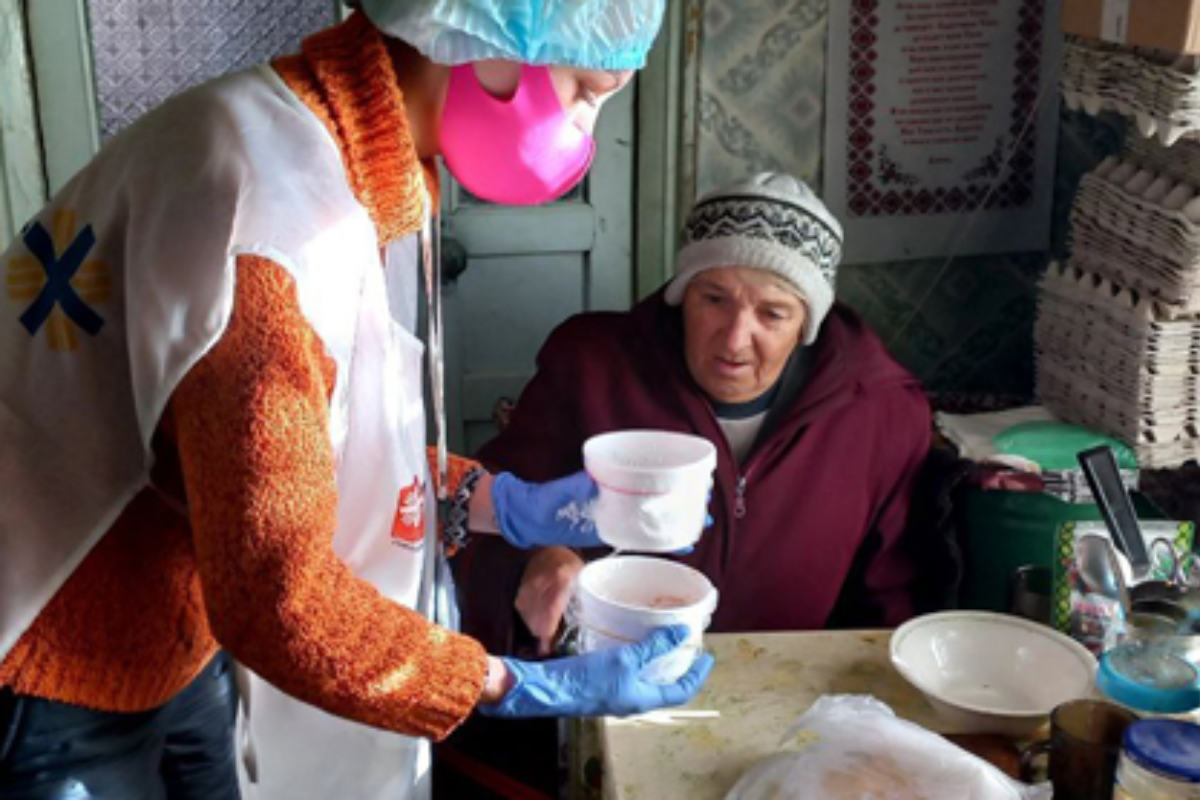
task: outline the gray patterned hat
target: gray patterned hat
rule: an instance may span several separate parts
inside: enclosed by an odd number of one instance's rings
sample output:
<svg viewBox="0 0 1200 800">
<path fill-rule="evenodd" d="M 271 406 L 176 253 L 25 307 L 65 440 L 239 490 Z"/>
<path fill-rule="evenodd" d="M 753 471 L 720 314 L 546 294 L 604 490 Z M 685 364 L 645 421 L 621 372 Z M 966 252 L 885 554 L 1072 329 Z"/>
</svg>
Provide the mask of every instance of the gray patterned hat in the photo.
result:
<svg viewBox="0 0 1200 800">
<path fill-rule="evenodd" d="M 807 308 L 803 344 L 812 344 L 833 302 L 837 266 L 842 255 L 843 228 L 806 184 L 790 175 L 775 173 L 763 173 L 712 192 L 699 199 L 689 215 L 685 229 L 685 242 L 677 260 L 676 274 L 664 295 L 670 305 L 680 305 L 689 281 L 704 270 L 720 267 L 750 267 L 772 271 L 784 279 L 805 301 Z"/>
</svg>

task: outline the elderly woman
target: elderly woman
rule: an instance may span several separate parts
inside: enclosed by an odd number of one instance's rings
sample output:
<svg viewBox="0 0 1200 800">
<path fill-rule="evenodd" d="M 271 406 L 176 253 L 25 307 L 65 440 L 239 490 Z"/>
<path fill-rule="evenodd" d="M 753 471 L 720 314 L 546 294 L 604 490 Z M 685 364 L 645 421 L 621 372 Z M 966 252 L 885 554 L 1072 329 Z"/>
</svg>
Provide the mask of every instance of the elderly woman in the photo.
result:
<svg viewBox="0 0 1200 800">
<path fill-rule="evenodd" d="M 717 445 L 718 461 L 710 509 L 714 522 L 691 553 L 676 557 L 706 573 L 721 593 L 711 626 L 717 631 L 788 630 L 893 625 L 912 615 L 917 562 L 904 529 L 916 477 L 930 447 L 930 413 L 919 383 L 890 357 L 877 337 L 854 312 L 834 303 L 834 281 L 842 244 L 842 228 L 806 185 L 787 175 L 765 174 L 718 190 L 700 200 L 690 214 L 676 275 L 666 288 L 625 313 L 584 313 L 555 330 L 538 357 L 538 373 L 521 397 L 508 427 L 478 454 L 485 464 L 537 481 L 580 468 L 582 443 L 592 435 L 619 429 L 652 428 L 699 434 Z M 585 562 L 575 551 L 558 546 L 519 560 L 489 544 L 459 558 L 466 627 L 496 647 L 509 646 L 513 604 L 544 652 L 550 649 L 573 579 Z"/>
</svg>

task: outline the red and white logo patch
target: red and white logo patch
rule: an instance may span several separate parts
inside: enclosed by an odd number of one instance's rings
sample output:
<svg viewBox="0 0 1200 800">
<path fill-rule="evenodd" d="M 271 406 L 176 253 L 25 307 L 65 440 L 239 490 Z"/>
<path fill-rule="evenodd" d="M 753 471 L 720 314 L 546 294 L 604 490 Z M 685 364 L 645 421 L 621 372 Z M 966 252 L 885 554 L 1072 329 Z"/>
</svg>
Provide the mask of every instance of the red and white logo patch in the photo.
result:
<svg viewBox="0 0 1200 800">
<path fill-rule="evenodd" d="M 413 483 L 401 490 L 393 523 L 391 535 L 393 542 L 412 549 L 419 549 L 424 542 L 425 530 L 425 485 L 414 476 Z"/>
</svg>

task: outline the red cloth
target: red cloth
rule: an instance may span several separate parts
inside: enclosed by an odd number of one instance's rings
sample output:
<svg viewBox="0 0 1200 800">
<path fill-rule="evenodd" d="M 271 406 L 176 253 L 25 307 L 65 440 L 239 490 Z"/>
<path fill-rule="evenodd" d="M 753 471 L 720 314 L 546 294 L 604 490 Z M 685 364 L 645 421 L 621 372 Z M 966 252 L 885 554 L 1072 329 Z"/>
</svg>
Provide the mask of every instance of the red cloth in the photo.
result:
<svg viewBox="0 0 1200 800">
<path fill-rule="evenodd" d="M 714 521 L 692 553 L 679 559 L 702 570 L 716 585 L 720 596 L 712 631 L 799 630 L 838 626 L 890 626 L 912 615 L 917 550 L 903 533 L 913 486 L 930 446 L 930 410 L 917 380 L 892 360 L 875 334 L 851 311 L 838 305 L 823 324 L 808 381 L 790 408 L 739 469 L 704 395 L 690 378 L 683 359 L 680 312 L 662 302 L 660 292 L 626 313 L 593 313 L 573 317 L 554 332 L 539 354 L 537 375 L 521 396 L 509 427 L 477 454 L 484 463 L 530 480 L 548 480 L 582 468 L 581 446 L 589 436 L 618 429 L 653 428 L 700 434 L 718 445 L 718 466 L 710 509 Z M 468 548 L 458 569 L 471 575 L 463 584 L 464 625 L 494 646 L 504 646 L 501 615 L 509 614 L 521 567 L 495 547 Z M 735 516 L 737 486 L 744 480 L 744 518 Z"/>
</svg>

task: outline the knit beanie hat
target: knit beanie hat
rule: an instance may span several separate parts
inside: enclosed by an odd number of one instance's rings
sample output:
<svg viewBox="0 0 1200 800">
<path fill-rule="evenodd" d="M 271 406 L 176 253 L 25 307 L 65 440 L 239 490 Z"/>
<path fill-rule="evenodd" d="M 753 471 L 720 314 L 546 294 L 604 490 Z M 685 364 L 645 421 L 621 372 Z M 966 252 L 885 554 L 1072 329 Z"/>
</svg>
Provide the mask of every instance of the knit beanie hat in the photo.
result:
<svg viewBox="0 0 1200 800">
<path fill-rule="evenodd" d="M 750 267 L 771 271 L 785 280 L 805 301 L 807 308 L 803 344 L 812 344 L 833 302 L 837 266 L 842 255 L 843 228 L 805 183 L 789 175 L 776 173 L 762 173 L 705 195 L 698 201 L 687 218 L 683 246 L 677 258 L 676 272 L 664 296 L 669 305 L 680 305 L 689 282 L 702 271 L 718 267 Z"/>
</svg>

